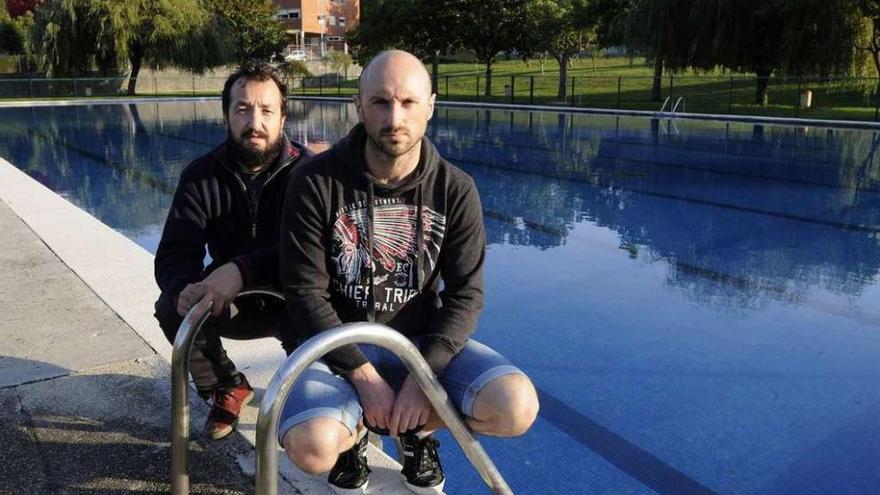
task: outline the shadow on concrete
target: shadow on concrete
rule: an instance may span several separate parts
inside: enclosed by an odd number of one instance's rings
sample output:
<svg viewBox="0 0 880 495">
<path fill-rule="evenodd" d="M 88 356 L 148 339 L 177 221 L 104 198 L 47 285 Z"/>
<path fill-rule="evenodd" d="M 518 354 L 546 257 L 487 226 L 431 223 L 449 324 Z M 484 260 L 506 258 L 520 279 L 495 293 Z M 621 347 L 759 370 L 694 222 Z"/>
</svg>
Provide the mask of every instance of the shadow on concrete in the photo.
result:
<svg viewBox="0 0 880 495">
<path fill-rule="evenodd" d="M 158 355 L 47 380 L 0 389 L 0 443 L 5 446 L 0 453 L 4 474 L 0 479 L 0 493 L 103 493 L 152 492 L 165 493 L 170 491 L 170 385 L 168 365 Z M 207 406 L 196 397 L 191 401 L 192 433 L 193 439 L 190 443 L 191 493 L 241 494 L 253 492 L 253 481 L 235 461 L 253 450 L 240 435 L 233 435 L 220 442 L 210 442 L 200 432 L 207 413 Z"/>
</svg>

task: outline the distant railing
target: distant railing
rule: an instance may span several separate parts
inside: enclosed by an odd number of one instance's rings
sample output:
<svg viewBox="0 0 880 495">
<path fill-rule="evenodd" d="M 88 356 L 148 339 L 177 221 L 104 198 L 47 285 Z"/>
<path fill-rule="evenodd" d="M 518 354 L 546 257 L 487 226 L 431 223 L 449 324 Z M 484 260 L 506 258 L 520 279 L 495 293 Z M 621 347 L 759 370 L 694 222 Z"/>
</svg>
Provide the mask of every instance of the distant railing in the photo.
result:
<svg viewBox="0 0 880 495">
<path fill-rule="evenodd" d="M 671 75 L 660 78 L 635 76 L 576 75 L 565 79 L 563 95 L 559 93 L 560 82 L 558 74 L 494 74 L 487 89 L 485 74 L 480 72 L 439 76 L 435 90 L 440 100 L 539 105 L 559 105 L 608 109 L 656 111 L 666 96 L 684 97 L 689 113 L 737 114 L 875 121 L 880 120 L 880 79 L 843 77 L 823 78 L 797 78 L 773 77 L 761 79 L 747 76 Z M 129 84 L 128 78 L 73 78 L 56 79 L 34 78 L 0 78 L 0 99 L 15 99 L 126 96 Z M 135 82 L 136 96 L 219 96 L 225 77 L 197 76 L 187 77 L 142 77 Z M 287 82 L 291 96 L 349 97 L 357 92 L 357 78 L 334 74 L 288 78 Z M 759 81 L 766 87 L 767 105 L 756 105 Z"/>
</svg>

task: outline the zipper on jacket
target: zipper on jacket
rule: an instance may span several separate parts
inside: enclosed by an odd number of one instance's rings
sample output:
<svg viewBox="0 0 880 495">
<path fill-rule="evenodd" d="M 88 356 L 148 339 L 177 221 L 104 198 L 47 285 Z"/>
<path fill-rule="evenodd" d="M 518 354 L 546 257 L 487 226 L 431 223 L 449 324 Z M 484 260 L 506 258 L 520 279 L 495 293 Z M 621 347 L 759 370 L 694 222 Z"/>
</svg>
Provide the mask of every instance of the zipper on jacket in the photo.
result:
<svg viewBox="0 0 880 495">
<path fill-rule="evenodd" d="M 248 192 L 247 187 L 243 180 L 235 173 L 230 170 L 230 171 L 235 178 L 239 184 L 248 204 L 249 208 L 249 214 L 251 222 L 251 236 L 252 240 L 256 240 L 256 229 L 257 225 L 256 216 L 256 208 L 255 201 L 250 199 L 250 195 Z"/>
<path fill-rule="evenodd" d="M 263 192 L 272 180 L 285 168 L 294 160 L 290 160 L 283 163 L 268 177 L 258 192 L 251 206 L 251 215 L 252 223 L 251 236 L 254 241 L 257 237 L 257 223 L 260 198 Z"/>
<path fill-rule="evenodd" d="M 251 205 L 251 218 L 252 222 L 251 235 L 252 240 L 256 240 L 257 236 L 257 214 L 259 203 L 259 197 L 262 191 L 262 188 L 259 194 L 258 192 L 256 199 Z"/>
<path fill-rule="evenodd" d="M 243 180 L 221 159 L 221 164 L 233 175 L 238 182 L 248 203 L 251 222 L 251 239 L 255 241 L 257 237 L 257 216 L 260 197 L 262 192 L 271 181 L 284 169 L 291 165 L 295 160 L 291 159 L 287 159 L 279 165 L 276 169 L 266 180 L 255 198 L 251 200 L 247 187 Z"/>
</svg>

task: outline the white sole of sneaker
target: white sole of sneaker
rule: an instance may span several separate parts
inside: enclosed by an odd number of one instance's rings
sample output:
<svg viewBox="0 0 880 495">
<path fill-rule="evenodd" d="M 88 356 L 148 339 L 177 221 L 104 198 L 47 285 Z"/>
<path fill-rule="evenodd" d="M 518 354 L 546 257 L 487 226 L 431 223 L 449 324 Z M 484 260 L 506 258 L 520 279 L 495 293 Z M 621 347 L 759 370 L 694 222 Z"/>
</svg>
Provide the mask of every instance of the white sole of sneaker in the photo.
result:
<svg viewBox="0 0 880 495">
<path fill-rule="evenodd" d="M 438 485 L 433 487 L 421 487 L 413 485 L 406 481 L 404 481 L 405 486 L 413 493 L 420 495 L 443 495 L 443 488 L 445 484 L 445 480 Z"/>
<path fill-rule="evenodd" d="M 367 488 L 369 484 L 369 479 L 361 487 L 348 489 L 335 486 L 336 485 L 329 484 L 333 492 L 338 495 L 361 495 L 366 493 Z"/>
</svg>

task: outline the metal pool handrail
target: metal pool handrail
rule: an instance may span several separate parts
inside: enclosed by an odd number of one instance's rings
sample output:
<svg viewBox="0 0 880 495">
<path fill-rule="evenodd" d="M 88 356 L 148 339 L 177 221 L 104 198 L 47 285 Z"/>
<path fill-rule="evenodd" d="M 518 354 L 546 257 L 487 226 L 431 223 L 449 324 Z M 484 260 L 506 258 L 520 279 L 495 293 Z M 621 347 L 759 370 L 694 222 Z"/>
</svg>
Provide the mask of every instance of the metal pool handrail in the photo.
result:
<svg viewBox="0 0 880 495">
<path fill-rule="evenodd" d="M 665 110 L 667 106 L 670 102 L 671 101 L 671 97 L 669 96 L 667 96 L 664 101 L 659 111 L 660 115 L 661 114 L 665 113 Z"/>
<path fill-rule="evenodd" d="M 676 113 L 680 105 L 682 106 L 682 110 L 686 109 L 685 108 L 685 100 L 683 96 L 682 97 L 678 97 L 673 107 L 672 108 L 671 113 L 674 114 Z"/>
<path fill-rule="evenodd" d="M 178 330 L 173 345 L 171 365 L 172 389 L 172 434 L 171 447 L 172 469 L 172 495 L 187 495 L 189 491 L 188 460 L 189 423 L 190 423 L 188 398 L 189 390 L 187 379 L 189 368 L 191 350 L 195 337 L 210 314 L 213 303 L 212 301 L 200 315 L 196 315 L 197 305 L 190 309 Z M 276 291 L 261 289 L 254 289 L 240 292 L 235 298 L 252 295 L 265 295 L 284 300 L 283 295 Z"/>
<path fill-rule="evenodd" d="M 494 494 L 513 495 L 511 490 L 485 451 L 467 427 L 428 365 L 410 340 L 401 334 L 377 323 L 351 323 L 322 332 L 301 344 L 285 361 L 273 377 L 262 399 L 256 426 L 256 495 L 277 495 L 278 449 L 276 437 L 281 408 L 293 384 L 308 366 L 328 353 L 344 345 L 366 343 L 386 348 L 398 356 L 407 368 L 464 452 Z"/>
</svg>

